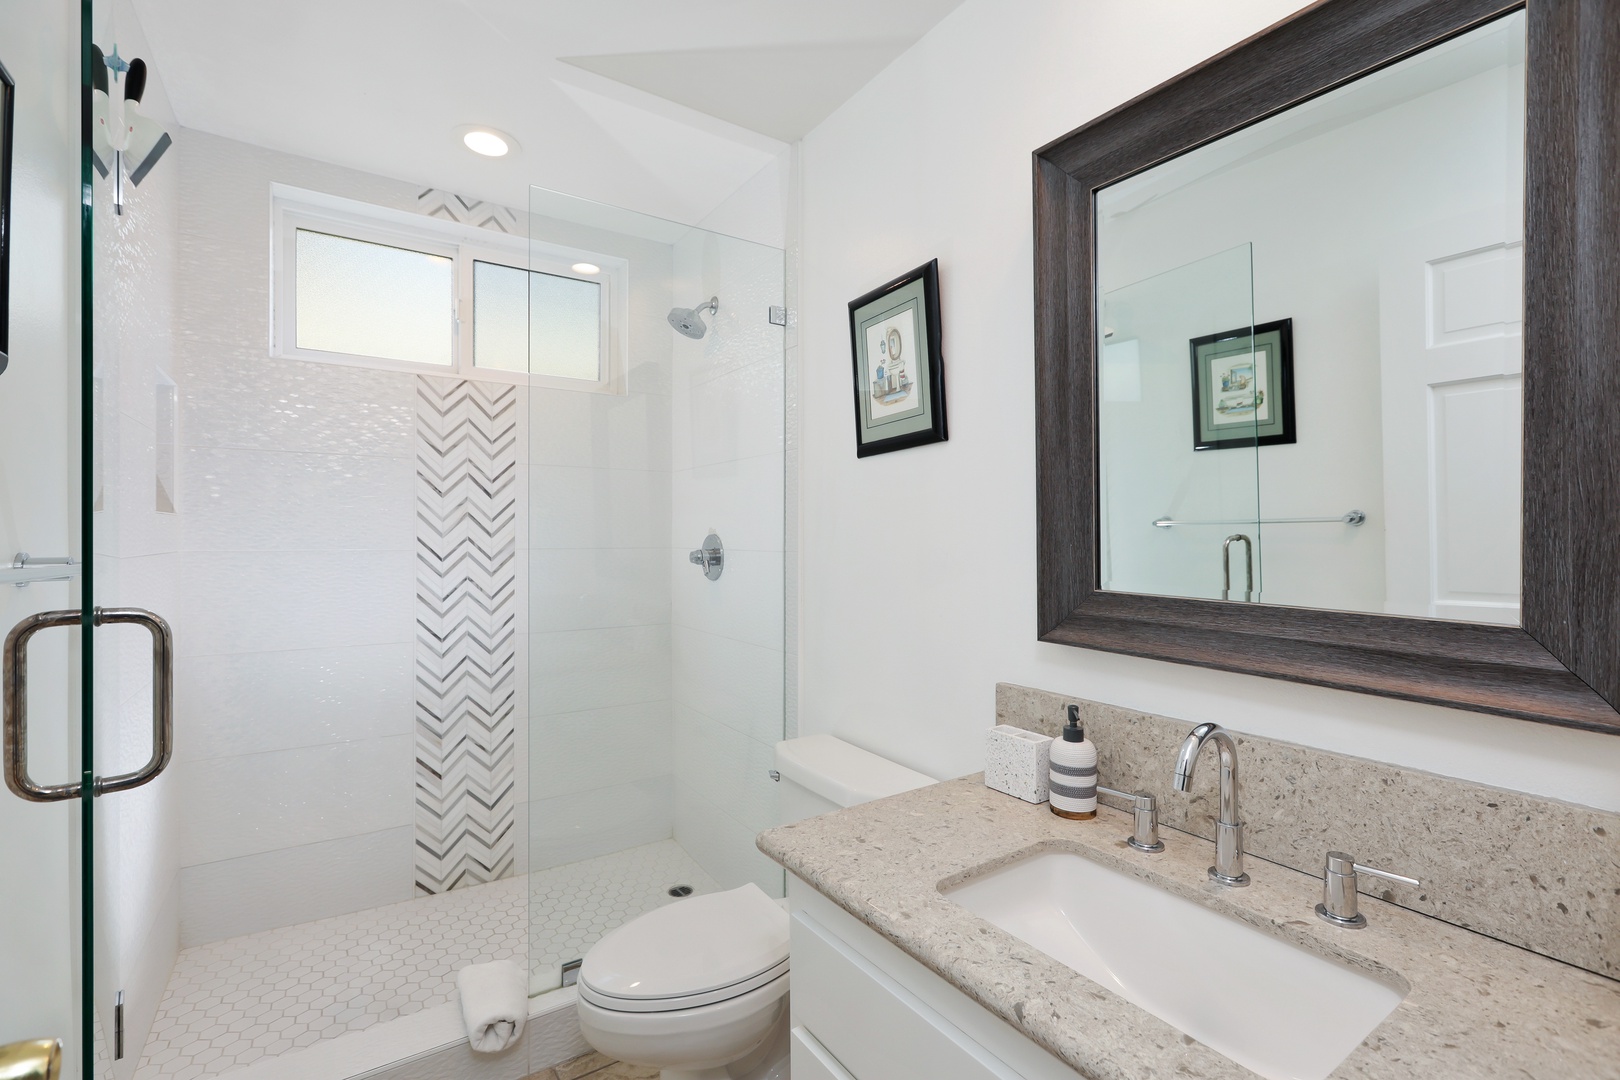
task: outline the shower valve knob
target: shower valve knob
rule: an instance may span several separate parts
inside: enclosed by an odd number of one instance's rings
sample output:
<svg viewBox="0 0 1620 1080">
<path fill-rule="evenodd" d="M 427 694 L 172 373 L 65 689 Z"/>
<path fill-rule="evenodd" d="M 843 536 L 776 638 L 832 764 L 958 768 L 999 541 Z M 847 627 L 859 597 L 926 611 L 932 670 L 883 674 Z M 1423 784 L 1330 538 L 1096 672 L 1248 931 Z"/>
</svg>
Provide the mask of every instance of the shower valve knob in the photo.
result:
<svg viewBox="0 0 1620 1080">
<path fill-rule="evenodd" d="M 718 580 L 723 573 L 724 559 L 723 545 L 717 534 L 711 533 L 705 538 L 703 547 L 692 550 L 689 554 L 689 561 L 693 564 L 701 567 L 709 581 Z"/>
</svg>

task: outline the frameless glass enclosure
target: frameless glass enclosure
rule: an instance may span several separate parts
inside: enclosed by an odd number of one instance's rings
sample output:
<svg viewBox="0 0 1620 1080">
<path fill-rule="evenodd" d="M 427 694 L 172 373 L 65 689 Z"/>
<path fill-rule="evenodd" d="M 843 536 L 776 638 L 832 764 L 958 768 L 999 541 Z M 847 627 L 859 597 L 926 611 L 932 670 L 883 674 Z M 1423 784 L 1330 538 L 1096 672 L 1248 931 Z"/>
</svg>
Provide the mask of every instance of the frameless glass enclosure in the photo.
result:
<svg viewBox="0 0 1620 1080">
<path fill-rule="evenodd" d="M 784 338 L 770 310 L 783 304 L 784 262 L 779 249 L 534 188 L 529 209 L 531 374 L 525 418 L 528 434 L 525 560 L 528 790 L 524 816 L 535 990 L 557 985 L 563 968 L 624 920 L 681 896 L 755 883 L 774 896 L 783 894 L 783 872 L 755 849 L 752 837 L 775 822 L 775 786 L 769 777 L 775 743 L 783 737 L 783 526 Z"/>
</svg>

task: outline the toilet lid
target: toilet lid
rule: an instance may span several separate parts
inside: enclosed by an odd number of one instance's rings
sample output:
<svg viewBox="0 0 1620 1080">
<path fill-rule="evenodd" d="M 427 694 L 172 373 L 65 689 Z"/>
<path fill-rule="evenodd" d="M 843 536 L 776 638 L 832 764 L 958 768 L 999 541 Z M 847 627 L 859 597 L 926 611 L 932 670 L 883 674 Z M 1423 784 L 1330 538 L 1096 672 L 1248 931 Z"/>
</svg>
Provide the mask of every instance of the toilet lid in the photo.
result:
<svg viewBox="0 0 1620 1080">
<path fill-rule="evenodd" d="M 731 891 L 690 897 L 641 915 L 608 934 L 587 952 L 580 973 L 580 982 L 596 996 L 634 1001 L 693 997 L 754 980 L 786 964 L 788 952 L 789 926 L 787 913 L 752 883 Z"/>
</svg>

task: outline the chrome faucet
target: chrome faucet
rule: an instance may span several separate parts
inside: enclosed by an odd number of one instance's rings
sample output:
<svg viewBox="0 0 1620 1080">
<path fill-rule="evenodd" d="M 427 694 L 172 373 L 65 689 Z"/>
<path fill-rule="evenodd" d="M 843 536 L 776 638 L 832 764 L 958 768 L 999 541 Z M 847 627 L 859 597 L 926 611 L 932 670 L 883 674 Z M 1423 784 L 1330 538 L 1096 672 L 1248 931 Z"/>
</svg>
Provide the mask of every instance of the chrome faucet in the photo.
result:
<svg viewBox="0 0 1620 1080">
<path fill-rule="evenodd" d="M 1216 862 L 1208 871 L 1210 878 L 1219 884 L 1231 887 L 1246 886 L 1251 881 L 1243 869 L 1242 823 L 1239 814 L 1239 782 L 1236 746 L 1230 735 L 1215 723 L 1205 723 L 1194 728 L 1182 743 L 1177 758 L 1174 779 L 1175 791 L 1189 792 L 1197 760 L 1205 743 L 1213 741 L 1217 747 L 1220 759 L 1219 816 L 1216 825 Z"/>
</svg>

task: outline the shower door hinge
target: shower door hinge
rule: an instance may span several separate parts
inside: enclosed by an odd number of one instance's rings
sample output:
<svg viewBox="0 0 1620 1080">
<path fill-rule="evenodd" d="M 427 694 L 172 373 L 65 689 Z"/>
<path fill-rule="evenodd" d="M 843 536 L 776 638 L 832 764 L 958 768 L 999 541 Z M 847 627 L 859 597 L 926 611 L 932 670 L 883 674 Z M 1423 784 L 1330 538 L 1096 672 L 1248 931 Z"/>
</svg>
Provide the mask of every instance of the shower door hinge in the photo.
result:
<svg viewBox="0 0 1620 1080">
<path fill-rule="evenodd" d="M 115 1060 L 121 1060 L 125 1054 L 125 1030 L 124 1017 L 125 1013 L 124 992 L 120 989 L 116 995 L 114 1010 L 114 1051 L 113 1056 Z"/>
<path fill-rule="evenodd" d="M 768 316 L 769 322 L 773 325 L 786 327 L 788 323 L 788 312 L 785 306 L 770 306 L 768 310 Z"/>
</svg>

